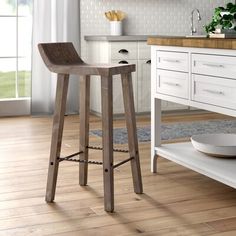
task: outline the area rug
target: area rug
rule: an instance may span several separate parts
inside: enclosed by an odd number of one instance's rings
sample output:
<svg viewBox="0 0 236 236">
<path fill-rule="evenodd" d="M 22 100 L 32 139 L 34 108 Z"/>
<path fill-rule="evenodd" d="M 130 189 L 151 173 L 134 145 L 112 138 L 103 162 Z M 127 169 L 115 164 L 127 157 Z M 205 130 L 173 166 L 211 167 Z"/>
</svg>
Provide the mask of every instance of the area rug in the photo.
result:
<svg viewBox="0 0 236 236">
<path fill-rule="evenodd" d="M 170 140 L 186 138 L 190 137 L 195 134 L 214 133 L 236 133 L 236 120 L 210 120 L 206 121 L 184 122 L 162 124 L 161 129 L 161 136 L 162 140 Z M 126 128 L 116 128 L 113 132 L 113 140 L 115 144 L 124 144 L 128 142 L 128 140 Z M 138 137 L 139 142 L 147 142 L 151 140 L 151 129 L 149 125 L 144 127 L 137 127 L 137 131 Z M 92 130 L 89 134 L 102 137 L 102 130 Z"/>
</svg>

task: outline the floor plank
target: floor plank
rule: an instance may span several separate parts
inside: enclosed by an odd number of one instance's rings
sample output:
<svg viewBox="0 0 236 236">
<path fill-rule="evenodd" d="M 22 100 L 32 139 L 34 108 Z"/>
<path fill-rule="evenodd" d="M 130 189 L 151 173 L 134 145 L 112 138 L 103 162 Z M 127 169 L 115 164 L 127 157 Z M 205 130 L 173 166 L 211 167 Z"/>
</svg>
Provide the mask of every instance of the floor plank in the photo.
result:
<svg viewBox="0 0 236 236">
<path fill-rule="evenodd" d="M 143 235 L 147 236 L 158 235 L 172 236 L 183 235 L 221 235 L 225 236 L 236 235 L 236 190 L 162 158 L 159 159 L 159 168 L 157 174 L 151 174 L 150 169 L 150 142 L 140 143 L 139 145 L 144 188 L 144 194 L 136 195 L 133 190 L 129 163 L 115 170 L 115 213 L 109 214 L 103 211 L 103 196 L 102 167 L 89 165 L 89 185 L 81 188 L 78 184 L 78 165 L 71 163 L 60 163 L 55 203 L 48 204 L 44 201 L 50 143 L 52 119 L 51 117 L 17 117 L 15 118 L 0 118 L 0 231 L 0 235 L 14 236 L 37 235 L 56 235 L 60 236 L 87 235 L 98 236 L 114 235 Z M 78 151 L 79 129 L 79 116 L 74 115 L 66 117 L 62 148 L 63 156 Z M 168 114 L 163 117 L 163 122 L 172 122 L 232 118 L 217 114 L 207 113 L 205 114 Z M 146 116 L 137 116 L 137 123 L 140 127 L 150 125 L 150 118 Z M 101 123 L 99 118 L 92 115 L 90 129 L 101 129 Z M 101 152 L 92 150 L 90 154 L 91 159 L 101 160 Z M 92 135 L 89 140 L 92 145 L 101 144 L 101 138 Z M 114 127 L 124 127 L 125 121 L 121 118 L 114 121 Z M 125 158 L 125 154 L 116 153 L 114 158 L 117 162 Z M 127 144 L 115 146 L 127 148 Z"/>
</svg>

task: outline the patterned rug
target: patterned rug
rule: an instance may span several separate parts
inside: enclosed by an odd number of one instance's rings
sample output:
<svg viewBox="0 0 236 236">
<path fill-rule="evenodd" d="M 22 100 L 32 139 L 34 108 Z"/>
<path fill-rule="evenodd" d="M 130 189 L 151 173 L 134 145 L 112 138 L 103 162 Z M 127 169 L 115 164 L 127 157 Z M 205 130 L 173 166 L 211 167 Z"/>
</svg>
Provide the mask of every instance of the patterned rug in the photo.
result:
<svg viewBox="0 0 236 236">
<path fill-rule="evenodd" d="M 161 130 L 162 130 L 161 134 L 162 140 L 168 140 L 186 138 L 190 137 L 195 134 L 214 133 L 236 133 L 236 120 L 209 120 L 207 121 L 183 122 L 164 124 L 162 124 Z M 128 142 L 127 132 L 125 128 L 116 128 L 113 132 L 113 138 L 115 144 L 124 144 Z M 138 138 L 139 142 L 146 142 L 150 141 L 151 137 L 151 130 L 149 125 L 145 127 L 138 127 L 137 130 Z M 92 130 L 89 134 L 102 137 L 102 130 Z"/>
</svg>

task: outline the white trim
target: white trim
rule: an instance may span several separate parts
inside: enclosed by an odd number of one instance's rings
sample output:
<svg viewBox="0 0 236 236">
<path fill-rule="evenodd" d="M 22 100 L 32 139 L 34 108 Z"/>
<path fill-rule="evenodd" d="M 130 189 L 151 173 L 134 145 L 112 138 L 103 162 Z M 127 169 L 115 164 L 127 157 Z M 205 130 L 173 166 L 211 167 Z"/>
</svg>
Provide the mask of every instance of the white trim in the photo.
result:
<svg viewBox="0 0 236 236">
<path fill-rule="evenodd" d="M 15 116 L 30 115 L 31 113 L 31 99 L 29 98 L 22 98 L 20 99 L 6 99 L 0 100 L 0 116 Z"/>
<path fill-rule="evenodd" d="M 31 15 L 19 15 L 18 6 L 19 8 L 19 3 L 17 0 L 16 5 L 16 10 L 15 14 L 9 15 L 3 15 L 5 14 L 0 15 L 0 17 L 7 17 L 14 18 L 16 22 L 16 35 L 15 39 L 16 49 L 15 56 L 1 56 L 0 58 L 2 59 L 9 58 L 16 59 L 15 81 L 15 98 L 0 99 L 0 117 L 5 116 L 13 116 L 30 115 L 31 113 L 31 98 L 27 97 L 23 98 L 19 98 L 18 89 L 18 62 L 20 58 L 27 58 L 24 56 L 19 56 L 19 18 L 27 18 Z"/>
</svg>

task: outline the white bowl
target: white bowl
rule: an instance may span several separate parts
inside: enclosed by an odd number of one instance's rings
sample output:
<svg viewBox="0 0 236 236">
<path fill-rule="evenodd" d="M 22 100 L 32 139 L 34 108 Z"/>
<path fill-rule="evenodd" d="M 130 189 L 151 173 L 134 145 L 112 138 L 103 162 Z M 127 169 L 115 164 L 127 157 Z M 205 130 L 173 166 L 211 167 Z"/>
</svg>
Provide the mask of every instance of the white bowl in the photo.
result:
<svg viewBox="0 0 236 236">
<path fill-rule="evenodd" d="M 193 145 L 195 149 L 206 154 L 219 157 L 231 157 L 235 156 L 236 158 L 236 134 L 202 134 L 198 135 L 193 135 L 191 138 L 192 145 Z"/>
</svg>

